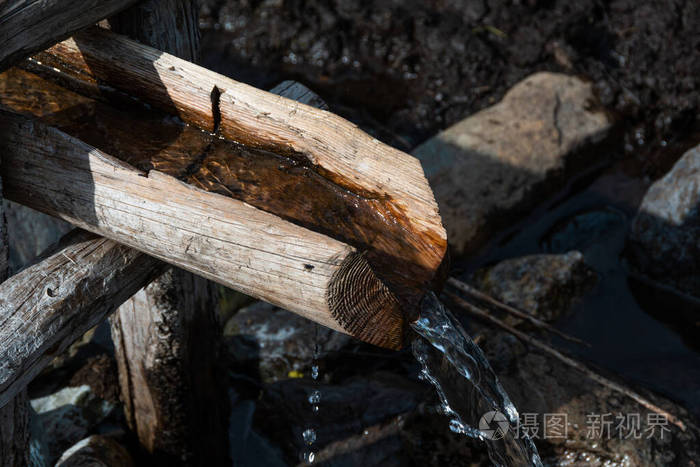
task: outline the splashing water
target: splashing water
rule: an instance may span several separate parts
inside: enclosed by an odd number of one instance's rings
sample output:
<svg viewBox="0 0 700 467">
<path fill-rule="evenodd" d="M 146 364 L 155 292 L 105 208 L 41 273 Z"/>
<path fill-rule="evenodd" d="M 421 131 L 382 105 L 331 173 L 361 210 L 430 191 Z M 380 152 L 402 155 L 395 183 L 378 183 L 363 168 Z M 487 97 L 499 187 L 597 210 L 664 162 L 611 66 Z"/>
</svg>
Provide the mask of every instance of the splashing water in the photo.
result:
<svg viewBox="0 0 700 467">
<path fill-rule="evenodd" d="M 542 465 L 534 443 L 523 433 L 518 430 L 519 414 L 500 384 L 493 370 L 480 349 L 471 339 L 451 313 L 446 309 L 431 291 L 423 300 L 419 317 L 411 326 L 423 339 L 416 339 L 412 346 L 414 355 L 422 367 L 421 376 L 435 387 L 440 400 L 443 412 L 451 418 L 449 425 L 451 430 L 486 442 L 491 461 L 498 466 Z"/>
</svg>

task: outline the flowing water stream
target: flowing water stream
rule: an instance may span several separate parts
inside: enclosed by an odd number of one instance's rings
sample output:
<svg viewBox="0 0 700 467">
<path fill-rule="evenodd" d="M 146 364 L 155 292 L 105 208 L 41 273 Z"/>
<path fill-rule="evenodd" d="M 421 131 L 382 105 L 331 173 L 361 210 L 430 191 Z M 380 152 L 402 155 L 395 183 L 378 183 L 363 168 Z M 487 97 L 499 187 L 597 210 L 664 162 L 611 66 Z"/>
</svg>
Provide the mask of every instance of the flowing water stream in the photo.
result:
<svg viewBox="0 0 700 467">
<path fill-rule="evenodd" d="M 414 355 L 422 367 L 421 376 L 434 386 L 439 396 L 444 413 L 450 417 L 450 430 L 481 440 L 486 443 L 491 461 L 497 466 L 542 466 L 535 444 L 523 433 L 519 432 L 519 414 L 502 387 L 483 353 L 471 339 L 451 313 L 443 305 L 431 291 L 423 300 L 419 317 L 411 326 L 422 337 L 415 340 L 412 347 Z"/>
</svg>

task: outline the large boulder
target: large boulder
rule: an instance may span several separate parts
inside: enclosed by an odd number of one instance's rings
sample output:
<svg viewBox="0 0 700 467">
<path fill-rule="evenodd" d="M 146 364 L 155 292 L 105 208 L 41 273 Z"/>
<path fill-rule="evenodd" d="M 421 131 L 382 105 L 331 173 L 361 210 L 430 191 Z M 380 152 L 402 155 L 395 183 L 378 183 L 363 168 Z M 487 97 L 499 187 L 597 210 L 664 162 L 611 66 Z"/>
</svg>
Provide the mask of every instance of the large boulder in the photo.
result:
<svg viewBox="0 0 700 467">
<path fill-rule="evenodd" d="M 668 174 L 653 184 L 646 194 L 633 223 L 629 238 L 629 257 L 632 267 L 639 272 L 655 280 L 663 282 L 687 293 L 700 297 L 700 145 L 685 153 Z"/>
<path fill-rule="evenodd" d="M 593 145 L 604 140 L 613 125 L 611 119 L 597 105 L 591 85 L 576 77 L 546 72 L 532 75 L 514 86 L 499 103 L 459 122 L 425 142 L 412 152 L 420 159 L 435 194 L 451 245 L 457 254 L 470 253 L 480 246 L 497 230 L 511 223 L 515 215 L 525 213 L 541 200 L 541 195 L 560 189 L 569 175 L 595 161 Z"/>
</svg>

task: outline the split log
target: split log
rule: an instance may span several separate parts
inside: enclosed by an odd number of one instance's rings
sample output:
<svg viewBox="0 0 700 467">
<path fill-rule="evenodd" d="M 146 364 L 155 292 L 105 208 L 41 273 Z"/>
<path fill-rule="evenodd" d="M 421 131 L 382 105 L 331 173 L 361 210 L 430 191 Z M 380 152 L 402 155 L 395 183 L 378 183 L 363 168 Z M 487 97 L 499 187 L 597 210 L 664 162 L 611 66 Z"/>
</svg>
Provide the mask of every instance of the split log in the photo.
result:
<svg viewBox="0 0 700 467">
<path fill-rule="evenodd" d="M 28 459 L 30 434 L 29 425 L 30 410 L 26 387 L 22 387 L 5 405 L 0 400 L 0 467 L 19 467 L 25 465 Z M 7 279 L 9 255 L 7 237 L 7 229 L 2 196 L 0 196 L 0 283 Z M 2 184 L 0 180 L 0 195 L 2 194 Z M 4 331 L 4 326 L 0 328 L 0 332 Z M 0 315 L 0 322 L 3 316 Z"/>
<path fill-rule="evenodd" d="M 0 408 L 23 390 L 34 377 L 73 342 L 102 320 L 164 269 L 164 263 L 132 249 L 88 232 L 76 230 L 69 233 L 37 262 L 16 274 L 0 285 Z"/>
<path fill-rule="evenodd" d="M 81 29 L 114 14 L 136 2 L 138 0 L 85 0 L 78 2 L 71 0 L 6 0 L 0 2 L 0 67 L 0 71 L 8 68 L 26 57 L 62 40 Z"/>
<path fill-rule="evenodd" d="M 23 202 L 129 244 L 256 297 L 264 299 L 372 343 L 394 348 L 402 345 L 406 314 L 412 313 L 417 299 L 432 285 L 445 252 L 444 233 L 428 187 L 417 162 L 409 156 L 382 145 L 334 115 L 255 90 L 249 92 L 262 94 L 263 104 L 283 105 L 292 124 L 291 137 L 311 148 L 340 140 L 348 143 L 337 164 L 349 166 L 353 175 L 342 175 L 360 184 L 375 183 L 384 176 L 392 181 L 376 192 L 361 189 L 359 194 L 335 182 L 329 170 L 335 156 L 327 151 L 315 159 L 327 165 L 308 163 L 309 159 L 281 150 L 282 154 L 244 147 L 204 133 L 198 133 L 191 127 L 178 127 L 165 139 L 167 122 L 161 117 L 137 121 L 144 112 L 133 112 L 118 116 L 113 108 L 96 110 L 95 104 L 65 98 L 66 104 L 49 112 L 36 108 L 39 90 L 33 89 L 32 100 L 25 103 L 30 113 L 118 157 L 122 162 L 100 155 L 105 176 L 92 173 L 97 167 L 86 152 L 71 164 L 63 158 L 63 172 L 74 178 L 83 167 L 84 193 L 69 194 L 78 184 L 56 190 L 56 183 L 35 183 L 6 166 L 18 183 L 12 191 Z M 262 226 L 281 227 L 291 234 L 257 232 L 253 217 L 239 224 L 247 243 L 231 245 L 233 238 L 206 215 L 198 215 L 199 222 L 191 222 L 175 200 L 163 200 L 155 189 L 182 193 L 188 204 L 196 199 L 209 200 L 200 206 L 221 208 L 223 219 L 235 219 L 230 206 L 240 206 L 246 216 L 263 216 Z M 119 180 L 122 175 L 137 178 L 130 192 L 132 207 L 125 213 Z M 93 79 L 94 60 L 86 53 L 86 60 L 72 65 L 74 71 L 85 63 L 84 71 L 74 74 L 76 81 Z M 189 63 L 179 61 L 174 69 L 215 75 Z M 223 90 L 245 86 L 215 74 Z M 152 200 L 143 200 L 138 187 L 150 186 Z M 161 204 L 182 219 L 155 212 Z M 413 186 L 411 195 L 397 195 L 401 187 Z M 55 166 L 48 158 L 31 158 L 33 162 Z M 144 47 L 121 38 L 136 53 Z M 309 123 L 323 128 L 310 132 L 301 128 Z M 108 176 L 112 165 L 120 166 L 118 176 Z M 255 102 L 237 101 L 248 112 Z M 221 119 L 221 127 L 232 127 L 229 117 Z M 90 201 L 77 207 L 76 196 Z M 221 107 L 209 103 L 211 116 Z M 27 100 L 25 91 L 15 93 L 16 98 Z M 124 161 L 143 169 L 143 173 L 128 167 Z M 421 209 L 432 213 L 425 218 L 417 214 Z M 168 63 L 178 59 L 160 53 Z M 374 173 L 365 181 L 362 171 Z M 65 192 L 59 201 L 55 192 Z M 57 66 L 57 54 L 50 68 Z M 202 233 L 214 239 L 204 241 Z M 174 176 L 187 184 L 177 184 Z M 43 63 L 47 54 L 37 57 Z M 209 252 L 211 261 L 201 255 Z M 170 102 L 177 109 L 177 98 Z M 185 225 L 190 234 L 180 231 Z M 6 90 L 3 103 L 8 103 Z M 417 175 L 410 167 L 418 167 Z"/>
<path fill-rule="evenodd" d="M 158 464 L 218 465 L 228 461 L 228 395 L 224 368 L 220 356 L 222 348 L 222 330 L 218 310 L 218 287 L 215 283 L 174 266 L 122 305 L 110 319 L 122 399 L 127 422 L 143 447 Z M 139 3 L 107 21 L 111 30 L 124 34 L 140 42 L 193 62 L 198 59 L 199 49 L 198 6 L 194 0 L 150 0 Z"/>
<path fill-rule="evenodd" d="M 446 237 L 434 198 L 419 161 L 413 157 L 377 141 L 349 122 L 331 113 L 285 99 L 232 80 L 211 71 L 98 28 L 90 28 L 53 47 L 40 57 L 80 79 L 104 83 L 171 113 L 175 113 L 185 122 L 234 141 L 293 159 L 301 166 L 310 168 L 330 183 L 360 198 L 384 219 L 381 234 L 377 234 L 378 226 L 370 233 L 366 232 L 353 238 L 345 234 L 340 237 L 367 250 L 370 264 L 382 275 L 403 302 L 414 302 L 432 280 L 445 255 Z"/>
</svg>

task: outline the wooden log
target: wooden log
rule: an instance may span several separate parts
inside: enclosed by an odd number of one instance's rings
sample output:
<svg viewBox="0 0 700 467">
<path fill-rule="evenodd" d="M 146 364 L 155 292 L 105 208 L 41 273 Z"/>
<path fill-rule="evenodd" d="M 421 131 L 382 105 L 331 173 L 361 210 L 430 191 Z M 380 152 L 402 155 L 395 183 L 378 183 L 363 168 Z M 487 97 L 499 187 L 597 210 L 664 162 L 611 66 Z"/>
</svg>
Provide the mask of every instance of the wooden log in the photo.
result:
<svg viewBox="0 0 700 467">
<path fill-rule="evenodd" d="M 85 231 L 76 230 L 69 233 L 37 262 L 16 274 L 0 285 L 0 407 L 9 403 L 36 375 L 73 342 L 98 323 L 146 284 L 165 269 L 164 263 L 125 246 Z"/>
<path fill-rule="evenodd" d="M 16 394 L 5 404 L 0 404 L 0 467 L 18 467 L 24 465 L 27 458 L 30 434 L 29 427 L 29 403 L 26 388 L 22 388 L 22 390 Z M 0 282 L 5 280 L 8 273 L 8 252 L 7 231 L 3 205 L 0 196 Z M 0 182 L 0 194 L 1 192 L 1 180 Z"/>
<path fill-rule="evenodd" d="M 3 153 L 2 173 L 8 198 L 125 244 L 252 296 L 271 302 L 327 326 L 379 345 L 394 347 L 401 346 L 402 316 L 391 314 L 395 308 L 376 306 L 393 298 L 367 265 L 362 254 L 349 245 L 292 223 L 240 201 L 199 189 L 155 170 L 144 173 L 58 130 L 7 112 L 0 112 L 0 149 Z M 353 324 L 337 314 L 338 302 L 345 307 L 366 311 L 373 303 L 375 314 L 367 314 L 363 325 L 370 321 L 377 325 L 355 330 Z M 359 281 L 364 294 L 344 295 L 347 285 Z"/>
<path fill-rule="evenodd" d="M 210 281 L 178 268 L 170 269 L 122 305 L 110 319 L 120 382 L 121 396 L 128 425 L 137 436 L 140 443 L 157 464 L 218 465 L 228 461 L 228 397 L 224 366 L 221 359 L 222 331 L 218 310 L 218 286 Z M 139 3 L 107 21 L 110 29 L 189 61 L 196 61 L 199 53 L 198 5 L 194 0 L 150 0 Z"/>
<path fill-rule="evenodd" d="M 70 0 L 4 0 L 0 4 L 0 71 L 8 68 L 28 56 L 64 39 L 80 29 L 96 23 L 104 18 L 114 14 L 136 2 L 136 0 L 85 0 L 78 2 Z"/>
<path fill-rule="evenodd" d="M 301 166 L 309 168 L 330 183 L 358 197 L 383 219 L 381 233 L 373 232 L 362 240 L 341 235 L 343 239 L 368 251 L 368 261 L 399 297 L 400 301 L 414 306 L 433 281 L 446 253 L 446 236 L 433 195 L 417 159 L 377 141 L 349 122 L 331 113 L 275 96 L 109 32 L 93 28 L 84 31 L 50 49 L 38 59 L 50 61 L 78 79 L 88 79 L 111 86 L 171 113 L 176 113 L 185 122 L 235 141 L 293 159 Z"/>
<path fill-rule="evenodd" d="M 221 328 L 217 314 L 217 296 L 211 282 L 179 268 L 170 269 L 122 305 L 110 319 L 119 373 L 121 396 L 128 425 L 137 436 L 140 443 L 158 465 L 221 465 L 228 457 L 227 426 L 228 422 L 226 372 L 221 363 Z"/>
<path fill-rule="evenodd" d="M 4 404 L 0 403 L 0 467 L 19 467 L 25 465 L 28 458 L 28 451 L 30 435 L 29 424 L 29 403 L 26 388 L 24 387 Z M 6 281 L 9 268 L 9 253 L 7 237 L 7 229 L 2 196 L 2 183 L 0 178 L 0 282 Z M 0 326 L 0 332 L 5 330 Z"/>
</svg>

